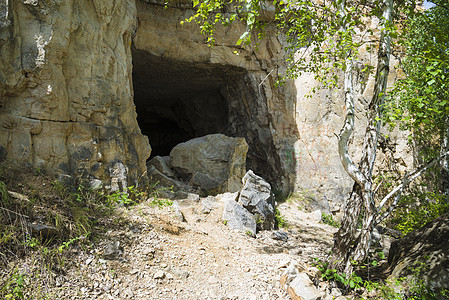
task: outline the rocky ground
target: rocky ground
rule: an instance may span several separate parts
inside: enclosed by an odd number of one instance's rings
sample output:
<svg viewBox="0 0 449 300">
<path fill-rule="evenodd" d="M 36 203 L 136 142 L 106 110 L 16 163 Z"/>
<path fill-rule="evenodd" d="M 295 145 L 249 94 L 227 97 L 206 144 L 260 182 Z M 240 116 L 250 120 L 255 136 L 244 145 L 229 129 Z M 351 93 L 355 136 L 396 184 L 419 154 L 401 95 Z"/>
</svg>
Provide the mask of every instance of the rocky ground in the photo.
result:
<svg viewBox="0 0 449 300">
<path fill-rule="evenodd" d="M 317 271 L 312 265 L 314 258 L 320 258 L 329 254 L 334 228 L 320 222 L 322 216 L 317 213 L 306 213 L 299 211 L 294 202 L 280 204 L 279 209 L 290 226 L 286 229 L 259 232 L 255 238 L 245 233 L 229 229 L 222 220 L 223 204 L 218 197 L 213 197 L 213 206 L 208 208 L 195 199 L 177 201 L 185 217 L 185 221 L 181 221 L 179 215 L 173 207 L 160 208 L 151 206 L 147 201 L 129 209 L 122 208 L 123 225 L 107 232 L 106 237 L 90 248 L 73 251 L 73 259 L 67 267 L 67 271 L 57 277 L 55 286 L 49 292 L 59 299 L 290 299 L 287 293 L 280 285 L 280 278 L 286 267 L 291 261 L 296 261 L 306 267 L 306 271 L 313 276 Z M 321 290 L 320 293 L 331 300 L 330 291 Z"/>
</svg>

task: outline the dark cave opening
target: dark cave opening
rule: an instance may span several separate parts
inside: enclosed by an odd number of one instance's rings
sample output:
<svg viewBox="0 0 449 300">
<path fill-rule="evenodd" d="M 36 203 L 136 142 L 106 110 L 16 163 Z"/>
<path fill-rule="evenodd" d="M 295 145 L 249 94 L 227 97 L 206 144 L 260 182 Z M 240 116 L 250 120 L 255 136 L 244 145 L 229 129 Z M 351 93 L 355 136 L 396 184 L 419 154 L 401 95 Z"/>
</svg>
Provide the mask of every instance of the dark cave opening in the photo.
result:
<svg viewBox="0 0 449 300">
<path fill-rule="evenodd" d="M 133 77 L 134 99 L 138 116 L 137 120 L 143 134 L 148 136 L 152 150 L 151 157 L 168 155 L 173 147 L 182 142 L 198 137 L 213 133 L 221 133 L 229 135 L 229 114 L 230 104 L 222 92 L 228 83 L 236 80 L 243 75 L 243 70 L 235 67 L 220 65 L 202 64 L 164 59 L 150 54 L 144 51 L 133 49 Z"/>
<path fill-rule="evenodd" d="M 168 156 L 175 145 L 208 134 L 219 133 L 232 137 L 244 137 L 249 145 L 246 166 L 247 170 L 252 170 L 270 182 L 280 185 L 279 181 L 282 176 L 278 169 L 279 161 L 271 133 L 266 96 L 262 90 L 258 79 L 260 75 L 239 67 L 231 65 L 191 62 L 165 58 L 153 55 L 145 51 L 132 48 L 133 67 L 132 78 L 138 125 L 144 135 L 148 136 L 152 149 L 150 158 L 157 156 Z"/>
</svg>

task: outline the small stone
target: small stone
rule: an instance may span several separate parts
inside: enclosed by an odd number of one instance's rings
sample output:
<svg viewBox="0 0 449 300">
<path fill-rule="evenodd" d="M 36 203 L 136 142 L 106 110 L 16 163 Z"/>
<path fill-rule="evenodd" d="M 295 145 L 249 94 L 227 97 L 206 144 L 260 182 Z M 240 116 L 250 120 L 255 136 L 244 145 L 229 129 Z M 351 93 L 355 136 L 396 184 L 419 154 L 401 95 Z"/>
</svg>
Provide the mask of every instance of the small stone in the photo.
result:
<svg viewBox="0 0 449 300">
<path fill-rule="evenodd" d="M 175 217 L 175 218 L 181 222 L 185 222 L 186 220 L 181 208 L 178 202 L 176 200 L 172 202 L 172 206 L 171 206 L 173 210 Z"/>
<path fill-rule="evenodd" d="M 106 292 L 110 291 L 112 287 L 112 285 L 108 284 L 107 284 L 103 286 L 103 291 Z"/>
<path fill-rule="evenodd" d="M 188 271 L 186 271 L 178 269 L 173 269 L 172 271 L 173 275 L 174 275 L 180 278 L 187 279 L 189 276 L 190 275 Z"/>
<path fill-rule="evenodd" d="M 197 194 L 192 193 L 188 193 L 187 200 L 198 202 L 200 200 L 200 196 Z"/>
<path fill-rule="evenodd" d="M 289 250 L 289 254 L 294 255 L 298 255 L 302 254 L 303 250 L 299 248 L 296 248 Z"/>
<path fill-rule="evenodd" d="M 124 293 L 127 298 L 131 298 L 134 297 L 134 293 L 129 289 L 128 289 L 124 291 Z"/>
<path fill-rule="evenodd" d="M 116 259 L 120 257 L 123 253 L 121 248 L 120 246 L 120 242 L 118 241 L 110 241 L 105 245 L 103 253 L 104 258 L 109 259 Z"/>
<path fill-rule="evenodd" d="M 337 297 L 341 296 L 342 294 L 343 293 L 339 290 L 341 289 L 336 288 L 332 288 L 331 293 L 332 296 Z"/>
<path fill-rule="evenodd" d="M 205 214 L 209 214 L 212 210 L 214 207 L 214 202 L 216 201 L 215 197 L 211 196 L 208 196 L 208 197 L 202 200 L 201 201 L 201 213 Z"/>
<path fill-rule="evenodd" d="M 174 279 L 174 276 L 172 274 L 168 273 L 167 272 L 166 277 L 168 280 Z"/>
<path fill-rule="evenodd" d="M 90 186 L 92 190 L 98 190 L 102 188 L 103 186 L 103 184 L 101 180 L 97 179 L 94 179 L 90 181 Z"/>
<path fill-rule="evenodd" d="M 273 231 L 271 238 L 275 240 L 286 241 L 288 240 L 288 236 L 287 232 L 281 231 Z"/>
<path fill-rule="evenodd" d="M 165 277 L 165 273 L 162 271 L 158 271 L 154 274 L 153 278 L 156 279 L 163 279 Z"/>
<path fill-rule="evenodd" d="M 93 260 L 92 258 L 88 258 L 85 263 L 87 264 L 85 265 L 89 265 Z"/>
<path fill-rule="evenodd" d="M 321 295 L 319 291 L 315 287 L 306 273 L 300 273 L 290 282 L 287 290 L 292 299 L 314 300 L 321 299 Z"/>
</svg>

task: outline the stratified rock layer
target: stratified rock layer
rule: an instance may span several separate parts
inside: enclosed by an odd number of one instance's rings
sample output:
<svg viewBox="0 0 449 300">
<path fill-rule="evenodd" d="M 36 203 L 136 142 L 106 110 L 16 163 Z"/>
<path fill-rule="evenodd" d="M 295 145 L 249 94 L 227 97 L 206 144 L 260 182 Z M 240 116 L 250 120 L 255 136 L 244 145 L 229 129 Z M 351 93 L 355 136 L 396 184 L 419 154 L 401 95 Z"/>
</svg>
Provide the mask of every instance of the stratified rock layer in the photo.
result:
<svg viewBox="0 0 449 300">
<path fill-rule="evenodd" d="M 147 136 L 141 135 L 133 105 L 131 79 L 131 37 L 136 24 L 136 11 L 135 2 L 130 0 L 82 0 L 78 1 L 11 1 L 0 4 L 0 88 L 0 156 L 5 157 L 79 176 L 90 175 L 109 183 L 113 189 L 122 188 L 134 183 L 146 173 L 145 161 L 151 152 Z"/>
<path fill-rule="evenodd" d="M 261 175 L 277 190 L 307 190 L 332 211 L 338 211 L 332 202 L 342 201 L 352 188 L 353 182 L 341 166 L 336 145 L 336 138 L 344 119 L 344 103 L 341 90 L 323 90 L 309 98 L 311 89 L 321 86 L 311 74 L 302 74 L 295 82 L 289 81 L 277 88 L 276 81 L 286 73 L 286 38 L 275 33 L 272 6 L 267 6 L 260 17 L 267 21 L 266 37 L 250 46 L 236 47 L 236 42 L 246 29 L 245 24 L 236 22 L 229 26 L 215 28 L 215 47 L 209 47 L 196 24 L 181 22 L 195 13 L 191 1 L 171 1 L 167 8 L 163 0 L 68 0 L 64 1 L 4 1 L 0 3 L 0 160 L 8 158 L 55 170 L 63 174 L 94 177 L 113 189 L 124 188 L 146 178 L 148 174 L 145 163 L 150 154 L 152 143 L 156 155 L 166 156 L 175 145 L 190 139 L 214 133 L 245 138 L 248 144 L 247 167 Z M 357 117 L 353 143 L 349 149 L 356 162 L 360 157 L 366 120 L 363 112 L 372 95 L 374 76 L 361 71 L 366 63 L 375 63 L 373 54 L 360 48 L 362 60 L 355 67 Z M 390 139 L 381 139 L 377 167 L 389 167 L 396 164 L 400 172 L 410 169 L 413 163 L 406 141 L 398 144 L 394 134 L 388 134 Z M 374 20 L 366 26 L 376 30 L 378 23 Z M 197 174 L 197 181 L 208 181 L 207 177 Z M 392 83 L 395 75 L 392 69 Z"/>
</svg>

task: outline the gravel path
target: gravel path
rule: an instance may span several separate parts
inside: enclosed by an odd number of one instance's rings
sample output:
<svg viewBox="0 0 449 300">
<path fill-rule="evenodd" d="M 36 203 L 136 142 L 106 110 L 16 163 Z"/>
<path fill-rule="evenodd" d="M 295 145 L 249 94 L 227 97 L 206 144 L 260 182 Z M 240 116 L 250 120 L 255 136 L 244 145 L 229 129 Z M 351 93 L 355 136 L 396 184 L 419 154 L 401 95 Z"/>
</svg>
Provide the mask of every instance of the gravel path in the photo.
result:
<svg viewBox="0 0 449 300">
<path fill-rule="evenodd" d="M 330 250 L 334 228 L 320 222 L 320 215 L 313 213 L 309 214 L 299 211 L 293 203 L 285 203 L 279 206 L 281 213 L 290 225 L 288 229 L 261 232 L 254 238 L 244 233 L 229 229 L 221 220 L 223 205 L 219 200 L 215 200 L 213 209 L 207 214 L 201 212 L 202 208 L 200 203 L 192 200 L 178 200 L 186 221 L 178 221 L 172 207 L 160 209 L 144 203 L 122 211 L 122 225 L 107 232 L 105 239 L 101 240 L 93 249 L 87 249 L 73 253 L 73 263 L 65 275 L 58 277 L 54 291 L 59 299 L 290 299 L 286 292 L 280 288 L 279 281 L 282 268 L 292 260 L 296 260 L 310 267 L 314 258 L 324 257 Z"/>
</svg>

